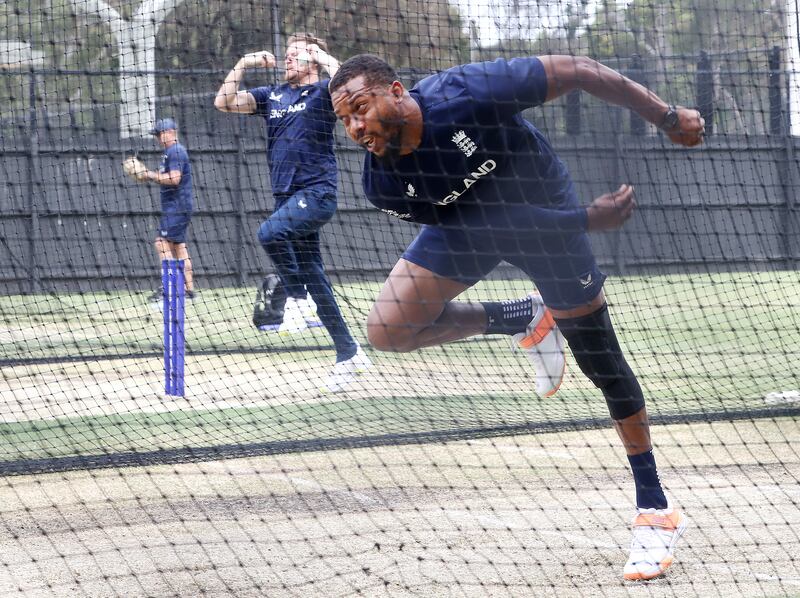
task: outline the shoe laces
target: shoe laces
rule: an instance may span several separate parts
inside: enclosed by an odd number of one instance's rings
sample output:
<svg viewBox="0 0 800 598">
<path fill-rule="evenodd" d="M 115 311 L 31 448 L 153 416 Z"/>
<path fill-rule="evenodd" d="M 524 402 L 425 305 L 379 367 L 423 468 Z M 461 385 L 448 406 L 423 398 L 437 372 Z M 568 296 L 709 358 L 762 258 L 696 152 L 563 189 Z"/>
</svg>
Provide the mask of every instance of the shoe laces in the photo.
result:
<svg viewBox="0 0 800 598">
<path fill-rule="evenodd" d="M 666 548 L 669 542 L 665 535 L 672 535 L 670 531 L 648 526 L 638 526 L 633 528 L 633 537 L 631 543 L 631 551 L 635 551 L 642 550 L 646 551 L 655 548 Z"/>
<path fill-rule="evenodd" d="M 525 349 L 519 346 L 519 343 L 528 335 L 525 333 L 518 333 L 510 338 L 510 345 L 513 352 L 526 354 L 538 362 L 544 363 L 544 359 L 550 352 L 544 353 L 542 351 L 541 343 L 529 349 Z"/>
</svg>

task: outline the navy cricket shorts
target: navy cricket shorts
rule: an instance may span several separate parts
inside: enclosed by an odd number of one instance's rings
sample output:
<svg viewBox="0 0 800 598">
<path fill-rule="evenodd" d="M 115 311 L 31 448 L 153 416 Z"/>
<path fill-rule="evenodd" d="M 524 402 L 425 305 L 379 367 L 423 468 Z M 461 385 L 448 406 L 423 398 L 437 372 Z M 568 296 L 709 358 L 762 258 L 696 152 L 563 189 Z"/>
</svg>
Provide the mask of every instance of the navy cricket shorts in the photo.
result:
<svg viewBox="0 0 800 598">
<path fill-rule="evenodd" d="M 403 258 L 440 276 L 471 286 L 485 277 L 503 260 L 519 268 L 528 275 L 535 284 L 546 305 L 555 309 L 570 309 L 588 303 L 599 294 L 606 277 L 599 269 L 591 249 L 588 235 L 584 232 L 543 233 L 527 230 L 513 230 L 484 227 L 467 228 L 462 226 L 429 225 L 423 227 L 420 233 L 403 254 Z"/>
<path fill-rule="evenodd" d="M 167 240 L 173 243 L 186 243 L 186 233 L 191 220 L 191 211 L 182 211 L 180 212 L 162 212 L 159 225 L 158 236 Z"/>
</svg>

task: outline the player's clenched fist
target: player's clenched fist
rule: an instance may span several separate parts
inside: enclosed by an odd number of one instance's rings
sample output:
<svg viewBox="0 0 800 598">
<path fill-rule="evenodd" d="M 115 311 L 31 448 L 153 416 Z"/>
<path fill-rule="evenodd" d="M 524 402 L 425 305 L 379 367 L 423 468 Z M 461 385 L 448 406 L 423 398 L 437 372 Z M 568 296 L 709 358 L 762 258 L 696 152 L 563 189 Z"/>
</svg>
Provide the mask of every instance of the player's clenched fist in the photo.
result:
<svg viewBox="0 0 800 598">
<path fill-rule="evenodd" d="M 239 64 L 242 68 L 271 68 L 276 66 L 276 60 L 273 54 L 267 51 L 260 51 L 246 54 L 240 59 Z"/>
<path fill-rule="evenodd" d="M 693 147 L 702 143 L 704 139 L 705 131 L 705 121 L 697 110 L 680 107 L 676 109 L 678 117 L 678 121 L 673 129 L 665 131 L 672 142 L 688 147 Z"/>
<path fill-rule="evenodd" d="M 311 62 L 318 64 L 325 65 L 330 61 L 331 57 L 323 50 L 316 44 L 310 44 L 306 47 L 306 51 L 310 57 Z"/>
</svg>

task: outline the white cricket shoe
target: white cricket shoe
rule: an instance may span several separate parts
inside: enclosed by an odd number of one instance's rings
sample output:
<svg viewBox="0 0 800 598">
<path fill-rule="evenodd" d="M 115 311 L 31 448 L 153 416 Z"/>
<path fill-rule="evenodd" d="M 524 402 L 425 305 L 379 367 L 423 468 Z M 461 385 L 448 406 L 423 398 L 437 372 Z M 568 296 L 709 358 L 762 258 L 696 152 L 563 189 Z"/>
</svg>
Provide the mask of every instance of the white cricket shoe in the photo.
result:
<svg viewBox="0 0 800 598">
<path fill-rule="evenodd" d="M 626 580 L 649 580 L 662 575 L 673 562 L 675 546 L 687 527 L 686 517 L 676 509 L 669 508 L 664 510 L 650 509 L 639 509 L 637 514 L 633 521 L 633 536 L 628 560 L 624 567 L 623 575 Z"/>
<path fill-rule="evenodd" d="M 359 374 L 364 372 L 372 366 L 372 362 L 360 346 L 359 346 L 355 355 L 350 359 L 336 363 L 333 368 L 321 390 L 328 393 L 335 393 L 343 390 L 358 378 Z"/>
<path fill-rule="evenodd" d="M 288 335 L 297 334 L 306 330 L 308 326 L 300 306 L 298 300 L 292 297 L 288 297 L 285 303 L 283 320 L 278 329 L 279 334 L 284 335 Z"/>
<path fill-rule="evenodd" d="M 296 301 L 299 308 L 308 327 L 316 327 L 323 326 L 317 314 L 317 307 L 310 295 L 307 295 L 305 299 L 297 299 Z"/>
<path fill-rule="evenodd" d="M 557 326 L 549 309 L 547 309 L 539 295 L 532 294 L 531 297 L 535 311 L 534 317 L 529 324 L 525 332 L 518 333 L 512 337 L 512 349 L 523 351 L 534 365 L 535 373 L 536 394 L 543 398 L 551 396 L 558 390 L 563 379 L 565 368 L 564 338 Z"/>
</svg>

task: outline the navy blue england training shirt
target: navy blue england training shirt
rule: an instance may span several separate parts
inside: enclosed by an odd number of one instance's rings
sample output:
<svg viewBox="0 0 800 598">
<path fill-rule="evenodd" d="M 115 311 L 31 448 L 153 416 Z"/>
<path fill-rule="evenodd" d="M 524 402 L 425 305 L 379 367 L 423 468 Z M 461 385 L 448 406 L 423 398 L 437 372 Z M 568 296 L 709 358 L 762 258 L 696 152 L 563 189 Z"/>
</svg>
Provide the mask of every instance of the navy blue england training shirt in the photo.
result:
<svg viewBox="0 0 800 598">
<path fill-rule="evenodd" d="M 193 207 L 192 174 L 192 170 L 187 151 L 180 143 L 176 143 L 165 149 L 159 169 L 159 173 L 167 173 L 171 171 L 181 171 L 181 180 L 177 186 L 165 185 L 160 185 L 160 195 L 162 211 L 191 211 Z"/>
<path fill-rule="evenodd" d="M 292 194 L 311 185 L 326 184 L 335 188 L 337 183 L 336 161 L 333 148 L 333 130 L 336 119 L 327 85 L 328 79 L 309 85 L 294 87 L 287 84 L 249 89 L 257 104 L 256 114 L 264 117 L 267 129 L 267 154 L 273 193 L 280 194 Z"/>
<path fill-rule="evenodd" d="M 535 218 L 526 224 L 545 231 L 586 230 L 586 211 L 580 207 L 573 185 L 566 168 L 541 132 L 522 118 L 519 112 L 544 103 L 547 93 L 547 79 L 541 60 L 534 57 L 462 65 L 425 78 L 409 91 L 422 110 L 423 131 L 421 144 L 415 151 L 388 165 L 370 154 L 366 156 L 362 182 L 368 200 L 383 211 L 408 221 L 429 224 L 485 226 L 493 221 L 514 223 L 517 205 L 535 206 L 543 210 L 525 210 Z"/>
</svg>

